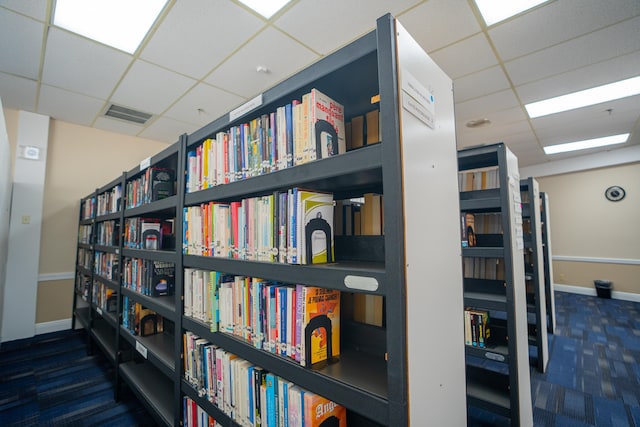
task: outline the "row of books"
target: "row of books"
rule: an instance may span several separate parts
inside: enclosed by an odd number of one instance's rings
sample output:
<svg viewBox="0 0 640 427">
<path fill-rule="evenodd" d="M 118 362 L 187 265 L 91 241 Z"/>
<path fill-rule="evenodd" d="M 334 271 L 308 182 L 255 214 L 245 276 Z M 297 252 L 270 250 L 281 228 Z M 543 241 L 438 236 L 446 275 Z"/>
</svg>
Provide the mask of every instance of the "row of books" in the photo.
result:
<svg viewBox="0 0 640 427">
<path fill-rule="evenodd" d="M 100 245 L 117 246 L 119 245 L 120 226 L 119 227 L 120 222 L 115 220 L 110 220 L 108 221 L 100 222 L 96 224 L 96 244 Z"/>
<path fill-rule="evenodd" d="M 78 232 L 78 243 L 89 244 L 92 242 L 92 229 L 93 229 L 91 225 L 79 225 Z"/>
<path fill-rule="evenodd" d="M 498 213 L 477 213 L 474 215 L 475 231 L 478 234 L 503 234 L 502 223 L 502 214 Z"/>
<path fill-rule="evenodd" d="M 306 264 L 332 262 L 334 258 L 333 245 L 333 195 L 328 193 L 293 188 L 288 191 L 229 203 L 210 202 L 205 204 L 185 208 L 183 230 L 183 254 L 199 255 L 296 264 Z"/>
<path fill-rule="evenodd" d="M 185 272 L 184 291 L 184 315 L 207 323 L 213 332 L 219 331 L 237 336 L 252 344 L 256 348 L 290 358 L 305 366 L 335 361 L 340 353 L 340 292 L 311 286 L 282 284 L 244 276 L 235 276 L 216 272 L 187 268 Z"/>
<path fill-rule="evenodd" d="M 132 208 L 175 195 L 175 185 L 176 179 L 175 170 L 167 168 L 153 167 L 148 167 L 141 176 L 126 183 L 126 208 Z"/>
<path fill-rule="evenodd" d="M 157 218 L 150 218 L 134 217 L 125 219 L 123 232 L 124 236 L 123 247 L 134 249 L 157 250 L 161 249 L 167 245 L 162 243 L 170 242 L 166 238 L 172 235 L 173 231 L 173 220 L 164 220 Z M 164 237 L 167 242 L 162 242 Z"/>
<path fill-rule="evenodd" d="M 381 138 L 381 133 L 379 115 L 379 109 L 374 109 L 363 115 L 354 116 L 350 121 L 345 124 L 346 138 L 346 147 L 347 151 L 359 148 L 363 146 L 370 145 L 380 142 Z"/>
<path fill-rule="evenodd" d="M 164 321 L 163 317 L 154 311 L 145 307 L 125 296 L 123 297 L 122 324 L 131 334 L 143 337 L 152 335 L 163 332 L 164 328 Z"/>
<path fill-rule="evenodd" d="M 223 427 L 220 423 L 216 422 L 214 418 L 211 416 L 193 400 L 187 396 L 183 396 L 183 402 L 182 427 Z"/>
<path fill-rule="evenodd" d="M 82 296 L 85 301 L 88 301 L 90 285 L 91 281 L 90 277 L 78 273 L 76 276 L 75 285 L 76 292 Z"/>
<path fill-rule="evenodd" d="M 476 347 L 486 347 L 490 339 L 489 312 L 484 310 L 478 310 L 467 307 L 464 312 L 464 321 L 465 345 Z"/>
<path fill-rule="evenodd" d="M 153 297 L 173 295 L 175 286 L 175 263 L 152 260 L 125 257 L 123 261 L 122 278 L 122 285 L 127 288 L 137 292 L 141 294 Z"/>
<path fill-rule="evenodd" d="M 333 426 L 346 427 L 346 409 L 330 400 L 304 389 L 233 354 L 187 331 L 184 335 L 184 364 L 185 380 L 197 389 L 199 393 L 239 424 L 243 426 L 260 426 L 277 427 L 281 426 L 300 427 L 319 427 L 328 419 L 333 418 Z"/>
<path fill-rule="evenodd" d="M 120 183 L 110 190 L 100 194 L 97 196 L 96 209 L 96 216 L 100 216 L 117 212 L 121 209 L 122 189 Z"/>
<path fill-rule="evenodd" d="M 118 259 L 118 255 L 113 253 L 108 253 L 96 251 L 94 255 L 94 260 L 95 272 L 100 276 L 109 280 L 117 280 L 119 276 L 118 275 L 118 266 L 119 268 Z"/>
<path fill-rule="evenodd" d="M 499 175 L 498 166 L 481 169 L 476 169 L 468 171 L 462 171 L 458 172 L 459 188 L 461 192 L 490 189 L 499 188 Z"/>
<path fill-rule="evenodd" d="M 97 281 L 94 281 L 92 289 L 92 303 L 97 307 L 105 312 L 116 313 L 117 311 L 117 303 L 118 293 L 104 284 Z"/>
<path fill-rule="evenodd" d="M 362 197 L 357 199 L 341 200 L 336 201 L 335 206 L 334 227 L 335 231 L 335 235 L 380 235 L 384 234 L 384 218 L 383 195 L 372 193 L 366 193 Z"/>
<path fill-rule="evenodd" d="M 271 112 L 234 127 L 225 132 L 219 132 L 214 139 L 207 139 L 203 143 L 187 153 L 187 170 L 186 189 L 188 193 L 276 171 L 345 152 L 345 138 L 344 109 L 342 105 L 316 89 L 302 96 L 302 101 L 295 100 Z"/>
<path fill-rule="evenodd" d="M 81 201 L 81 219 L 85 220 L 94 218 L 95 208 L 95 199 L 96 198 L 92 197 L 85 200 Z"/>
<path fill-rule="evenodd" d="M 87 249 L 83 248 L 78 248 L 78 251 L 77 264 L 87 269 L 91 270 L 92 266 L 93 255 L 91 251 Z"/>
<path fill-rule="evenodd" d="M 497 258 L 488 258 L 466 257 L 462 257 L 463 265 L 463 278 L 470 278 L 486 279 L 497 280 L 505 280 L 505 272 L 503 259 Z"/>
</svg>

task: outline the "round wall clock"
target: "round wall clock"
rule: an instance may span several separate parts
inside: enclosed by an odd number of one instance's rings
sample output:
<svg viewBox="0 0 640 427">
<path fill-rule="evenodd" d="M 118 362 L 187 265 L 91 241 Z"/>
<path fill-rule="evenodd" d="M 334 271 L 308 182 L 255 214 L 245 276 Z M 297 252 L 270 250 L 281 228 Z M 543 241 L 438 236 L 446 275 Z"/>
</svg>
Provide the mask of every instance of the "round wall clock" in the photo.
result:
<svg viewBox="0 0 640 427">
<path fill-rule="evenodd" d="M 605 192 L 605 196 L 607 200 L 615 202 L 624 199 L 625 195 L 626 195 L 625 191 L 622 187 L 618 186 L 612 186 L 608 188 L 607 188 Z"/>
</svg>

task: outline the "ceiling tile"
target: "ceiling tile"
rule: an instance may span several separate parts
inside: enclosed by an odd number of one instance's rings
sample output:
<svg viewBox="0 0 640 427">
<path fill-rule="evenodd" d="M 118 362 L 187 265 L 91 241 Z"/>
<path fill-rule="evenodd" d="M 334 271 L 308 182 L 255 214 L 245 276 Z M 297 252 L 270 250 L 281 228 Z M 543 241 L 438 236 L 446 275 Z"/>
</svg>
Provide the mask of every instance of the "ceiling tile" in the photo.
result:
<svg viewBox="0 0 640 427">
<path fill-rule="evenodd" d="M 41 85 L 37 113 L 47 115 L 55 119 L 83 125 L 89 126 L 104 107 L 105 101 L 83 95 L 78 94 L 61 89 L 45 85 Z"/>
<path fill-rule="evenodd" d="M 163 116 L 175 119 L 185 122 L 202 126 L 218 118 L 243 102 L 244 98 L 218 89 L 206 84 L 202 83 L 194 87 L 183 97 L 172 106 Z"/>
<path fill-rule="evenodd" d="M 481 28 L 471 9 L 467 0 L 430 0 L 398 16 L 398 19 L 425 51 L 430 52 L 448 45 L 479 32 Z"/>
<path fill-rule="evenodd" d="M 154 114 L 162 113 L 188 89 L 195 84 L 194 80 L 140 60 L 136 60 L 112 96 L 112 101 L 123 106 Z"/>
<path fill-rule="evenodd" d="M 501 67 L 496 66 L 454 80 L 454 98 L 456 102 L 461 102 L 508 89 L 510 85 Z"/>
<path fill-rule="evenodd" d="M 50 28 L 42 76 L 43 83 L 95 97 L 107 99 L 120 79 L 132 59 L 130 55 L 56 28 Z"/>
<path fill-rule="evenodd" d="M 512 81 L 516 86 L 589 65 L 640 50 L 640 16 L 621 23 L 526 56 L 506 63 L 505 66 Z"/>
<path fill-rule="evenodd" d="M 536 8 L 514 19 L 505 22 L 490 29 L 489 34 L 502 60 L 506 61 L 571 39 L 619 22 L 628 18 L 640 15 L 640 2 L 636 0 L 617 0 L 613 1 L 591 0 L 581 0 L 579 4 L 571 1 L 553 1 L 542 7 Z M 545 24 L 541 32 L 541 23 Z"/>
<path fill-rule="evenodd" d="M 268 28 L 261 33 L 226 61 L 207 78 L 205 82 L 238 94 L 245 97 L 250 97 L 271 87 L 276 83 L 286 78 L 318 58 L 314 53 L 280 32 L 272 28 Z M 266 67 L 270 72 L 262 73 L 256 71 L 258 66 Z M 278 49 L 273 49 L 273 46 L 278 46 Z"/>
<path fill-rule="evenodd" d="M 93 126 L 97 128 L 117 133 L 135 136 L 139 134 L 144 128 L 143 126 L 109 117 L 101 116 L 96 119 L 96 120 Z"/>
<path fill-rule="evenodd" d="M 516 91 L 523 103 L 527 103 L 562 95 L 606 84 L 640 75 L 640 50 L 632 53 L 564 73 L 516 87 Z"/>
<path fill-rule="evenodd" d="M 190 0 L 175 3 L 170 11 L 141 53 L 141 58 L 200 80 L 243 43 L 264 26 L 264 22 L 237 5 L 230 1 Z"/>
<path fill-rule="evenodd" d="M 39 72 L 40 58 L 44 28 L 44 24 L 33 20 L 10 11 L 0 9 L 0 70 L 9 73 L 36 80 Z"/>
<path fill-rule="evenodd" d="M 46 19 L 47 4 L 47 0 L 31 0 L 27 1 L 21 0 L 0 0 L 0 7 L 5 7 L 9 9 L 28 16 L 38 20 L 43 21 Z"/>
<path fill-rule="evenodd" d="M 360 36 L 374 29 L 378 18 L 388 13 L 397 15 L 419 2 L 415 0 L 396 0 L 392 2 L 383 0 L 358 0 L 354 1 L 334 0 L 301 0 L 284 13 L 281 17 L 276 20 L 275 25 L 287 32 L 295 38 L 319 53 L 324 54 L 331 52 Z"/>
<path fill-rule="evenodd" d="M 160 117 L 152 123 L 144 130 L 138 136 L 164 142 L 168 144 L 174 143 L 178 140 L 179 136 L 185 133 L 189 134 L 199 129 L 199 126 L 163 117 Z"/>
<path fill-rule="evenodd" d="M 450 78 L 455 79 L 479 71 L 497 64 L 498 62 L 484 34 L 481 33 L 438 51 L 431 53 L 432 58 L 445 72 Z"/>
<path fill-rule="evenodd" d="M 457 102 L 455 105 L 455 114 L 457 119 L 470 119 L 479 118 L 488 113 L 502 110 L 519 105 L 519 101 L 511 89 L 493 93 L 483 97 L 461 102 Z M 456 90 L 456 86 L 454 84 L 454 94 Z"/>
<path fill-rule="evenodd" d="M 18 110 L 34 111 L 36 102 L 37 90 L 37 83 L 32 80 L 14 76 L 8 74 L 0 73 L 0 97 L 3 106 Z"/>
<path fill-rule="evenodd" d="M 527 121 L 520 121 L 501 125 L 493 125 L 474 129 L 464 128 L 458 128 L 456 136 L 459 144 L 464 144 L 463 147 L 483 144 L 491 144 L 504 141 L 509 135 L 530 132 L 531 128 Z"/>
</svg>

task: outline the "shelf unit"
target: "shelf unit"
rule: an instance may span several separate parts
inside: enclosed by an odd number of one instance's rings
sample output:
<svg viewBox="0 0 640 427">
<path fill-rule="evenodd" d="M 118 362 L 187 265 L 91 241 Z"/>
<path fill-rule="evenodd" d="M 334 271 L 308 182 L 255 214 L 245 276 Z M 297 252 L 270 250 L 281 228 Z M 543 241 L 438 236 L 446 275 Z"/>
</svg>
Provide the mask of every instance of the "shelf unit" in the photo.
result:
<svg viewBox="0 0 640 427">
<path fill-rule="evenodd" d="M 555 300 L 553 272 L 552 259 L 551 239 L 550 235 L 551 231 L 550 221 L 549 198 L 545 192 L 540 192 L 540 202 L 542 234 L 542 245 L 544 265 L 544 279 L 547 321 L 547 329 L 549 333 L 555 333 L 556 325 Z"/>
<path fill-rule="evenodd" d="M 93 281 L 93 235 L 95 211 L 94 209 L 96 192 L 95 191 L 80 200 L 78 230 L 75 268 L 74 289 L 72 311 L 72 329 L 77 329 L 82 328 L 89 332 L 91 324 L 91 308 L 90 304 L 91 292 L 91 285 Z"/>
<path fill-rule="evenodd" d="M 181 318 L 180 314 L 182 285 L 182 258 L 179 244 L 177 242 L 178 236 L 182 236 L 182 210 L 179 201 L 183 198 L 184 174 L 179 173 L 184 170 L 184 137 L 180 137 L 179 141 L 157 154 L 141 161 L 140 165 L 124 173 L 123 216 L 123 224 L 132 219 L 141 218 L 152 218 L 172 223 L 173 236 L 163 236 L 161 246 L 154 250 L 125 247 L 123 235 L 121 251 L 122 256 L 121 269 L 124 269 L 124 260 L 131 259 L 155 262 L 170 263 L 174 265 L 174 295 L 150 296 L 125 286 L 125 281 L 123 276 L 120 290 L 121 296 L 120 307 L 119 344 L 131 349 L 131 357 L 123 357 L 118 367 L 118 372 L 123 381 L 144 404 L 160 425 L 180 425 L 181 413 L 177 397 L 179 393 L 180 381 L 182 337 L 179 333 L 181 326 Z M 159 199 L 155 198 L 134 203 L 134 194 L 129 189 L 135 181 L 146 175 L 153 167 L 174 171 L 175 180 L 172 195 Z M 126 296 L 131 303 L 138 303 L 144 308 L 153 310 L 163 318 L 163 331 L 153 335 L 145 336 L 135 335 L 124 326 L 123 321 L 124 315 L 123 300 Z"/>
<path fill-rule="evenodd" d="M 182 236 L 183 208 L 211 201 L 233 201 L 297 187 L 332 192 L 336 201 L 359 196 L 369 192 L 384 194 L 384 236 L 376 239 L 377 251 L 371 251 L 364 236 L 355 257 L 337 258 L 333 264 L 295 265 L 180 254 L 181 240 L 176 241 L 176 251 L 145 251 L 122 248 L 121 256 L 174 261 L 176 268 L 175 299 L 150 298 L 121 287 L 120 293 L 167 316 L 174 328 L 173 336 L 149 339 L 132 336 L 122 325 L 116 334 L 119 344 L 136 349 L 133 358 L 119 362 L 119 374 L 163 425 L 181 425 L 182 396 L 189 396 L 224 426 L 239 425 L 198 394 L 183 378 L 182 335 L 191 332 L 283 378 L 346 407 L 351 425 L 398 425 L 420 424 L 426 415 L 434 425 L 463 425 L 465 396 L 464 359 L 463 331 L 459 316 L 463 308 L 462 281 L 459 265 L 458 191 L 452 83 L 392 16 L 386 15 L 378 19 L 375 30 L 261 94 L 252 101 L 189 135 L 183 135 L 178 143 L 124 175 L 129 182 L 151 165 L 164 165 L 170 158 L 178 171 L 176 198 L 123 210 L 123 218 L 161 213 L 175 216 L 175 236 Z M 341 319 L 341 360 L 320 370 L 303 367 L 291 360 L 254 348 L 251 344 L 221 332 L 211 333 L 206 325 L 183 315 L 183 268 L 194 268 L 352 292 L 383 296 L 386 322 L 382 328 Z M 217 133 L 271 111 L 309 92 L 315 87 L 345 106 L 345 121 L 372 110 L 371 97 L 379 95 L 381 142 L 346 153 L 185 195 L 185 175 L 188 151 Z M 344 252 L 345 238 L 336 239 L 336 256 Z M 439 325 L 425 331 L 424 324 Z"/>
<path fill-rule="evenodd" d="M 497 168 L 497 181 L 495 187 L 487 184 L 487 188 L 460 192 L 460 208 L 462 213 L 470 213 L 476 216 L 476 246 L 462 248 L 464 279 L 464 305 L 469 308 L 489 311 L 490 339 L 485 348 L 466 345 L 466 368 L 468 404 L 510 418 L 511 426 L 529 426 L 533 425 L 527 335 L 527 318 L 521 206 L 520 201 L 520 183 L 517 159 L 503 143 L 458 150 L 458 166 L 463 179 L 470 174 Z M 497 217 L 499 230 L 487 235 L 477 228 L 480 215 Z"/>
<path fill-rule="evenodd" d="M 531 359 L 539 372 L 545 373 L 549 356 L 548 350 L 546 296 L 544 278 L 544 264 L 539 186 L 537 181 L 532 177 L 520 180 L 520 186 L 525 249 L 524 253 L 525 273 L 525 283 L 527 291 L 527 307 L 529 327 L 529 344 L 535 348 L 535 356 L 531 355 Z"/>
</svg>

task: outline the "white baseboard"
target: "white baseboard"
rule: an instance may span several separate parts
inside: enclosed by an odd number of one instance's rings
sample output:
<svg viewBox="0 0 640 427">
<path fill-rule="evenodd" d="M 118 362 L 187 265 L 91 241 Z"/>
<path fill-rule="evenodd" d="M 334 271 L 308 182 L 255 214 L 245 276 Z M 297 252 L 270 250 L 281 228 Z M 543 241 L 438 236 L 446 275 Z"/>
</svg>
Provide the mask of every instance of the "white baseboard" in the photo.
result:
<svg viewBox="0 0 640 427">
<path fill-rule="evenodd" d="M 560 284 L 554 284 L 554 289 L 558 291 L 577 294 L 596 296 L 598 292 L 593 288 L 589 288 L 580 286 Z M 640 302 L 640 294 L 625 292 L 618 291 L 612 290 L 612 299 L 616 299 L 635 302 Z"/>
<path fill-rule="evenodd" d="M 39 335 L 41 334 L 54 332 L 66 330 L 71 328 L 71 318 L 54 321 L 39 323 L 35 324 L 35 335 Z"/>
</svg>

